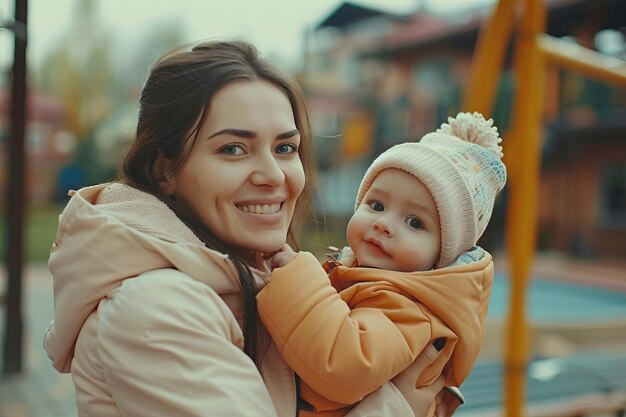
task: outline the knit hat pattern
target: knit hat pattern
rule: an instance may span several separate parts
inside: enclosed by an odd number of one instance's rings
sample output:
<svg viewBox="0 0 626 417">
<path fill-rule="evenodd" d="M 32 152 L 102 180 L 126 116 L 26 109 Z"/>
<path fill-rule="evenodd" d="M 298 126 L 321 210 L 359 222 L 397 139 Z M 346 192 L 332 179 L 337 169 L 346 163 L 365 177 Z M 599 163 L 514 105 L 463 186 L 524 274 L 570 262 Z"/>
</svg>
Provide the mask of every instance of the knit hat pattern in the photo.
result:
<svg viewBox="0 0 626 417">
<path fill-rule="evenodd" d="M 378 174 L 386 169 L 394 168 L 402 170 L 414 176 L 427 187 L 435 202 L 439 216 L 441 232 L 440 256 L 436 263 L 435 268 L 445 267 L 450 264 L 460 255 L 474 246 L 484 231 L 492 215 L 495 197 L 503 188 L 506 182 L 506 168 L 502 162 L 501 140 L 492 119 L 485 120 L 481 113 L 460 113 L 454 118 L 450 117 L 436 132 L 427 134 L 418 142 L 407 142 L 393 146 L 376 158 L 364 175 L 357 194 L 355 209 L 360 205 L 363 198 Z"/>
</svg>

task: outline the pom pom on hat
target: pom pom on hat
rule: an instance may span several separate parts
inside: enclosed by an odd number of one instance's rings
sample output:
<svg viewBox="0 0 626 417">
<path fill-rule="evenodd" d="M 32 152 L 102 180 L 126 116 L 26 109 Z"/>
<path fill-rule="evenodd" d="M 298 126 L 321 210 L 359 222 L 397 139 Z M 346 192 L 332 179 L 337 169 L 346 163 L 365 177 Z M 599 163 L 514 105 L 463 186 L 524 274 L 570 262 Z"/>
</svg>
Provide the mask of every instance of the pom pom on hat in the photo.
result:
<svg viewBox="0 0 626 417">
<path fill-rule="evenodd" d="M 493 119 L 485 120 L 484 116 L 477 112 L 471 113 L 459 113 L 456 118 L 448 117 L 448 124 L 444 123 L 436 132 L 454 136 L 460 139 L 479 145 L 492 152 L 499 158 L 503 158 L 502 148 L 499 144 L 503 141 L 499 136 L 497 127 L 493 126 Z"/>
<path fill-rule="evenodd" d="M 461 254 L 474 246 L 484 231 L 490 219 L 496 194 L 504 187 L 506 180 L 506 169 L 501 160 L 502 155 L 501 140 L 491 118 L 487 120 L 479 113 L 460 113 L 454 118 L 449 118 L 436 132 L 425 135 L 420 142 L 409 142 L 396 145 L 381 154 L 368 169 L 360 185 L 356 200 L 355 209 L 359 206 L 367 191 L 378 174 L 385 169 L 393 168 L 402 170 L 414 176 L 428 188 L 435 201 L 439 215 L 441 230 L 441 241 L 440 256 L 435 267 L 443 267 L 448 265 Z"/>
</svg>

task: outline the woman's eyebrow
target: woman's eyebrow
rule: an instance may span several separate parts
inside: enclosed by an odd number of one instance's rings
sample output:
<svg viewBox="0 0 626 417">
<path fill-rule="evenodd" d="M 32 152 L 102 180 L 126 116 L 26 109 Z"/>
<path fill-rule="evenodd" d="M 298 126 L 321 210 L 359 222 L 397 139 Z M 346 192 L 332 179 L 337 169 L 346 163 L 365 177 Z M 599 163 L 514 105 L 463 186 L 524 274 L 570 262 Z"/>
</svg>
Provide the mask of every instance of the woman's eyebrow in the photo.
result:
<svg viewBox="0 0 626 417">
<path fill-rule="evenodd" d="M 256 133 L 252 131 L 239 129 L 227 128 L 228 129 L 223 129 L 213 134 L 206 139 L 209 139 L 224 134 L 235 136 L 243 138 L 256 138 L 257 134 Z"/>
<path fill-rule="evenodd" d="M 278 139 L 285 139 L 290 138 L 294 136 L 300 135 L 300 131 L 298 129 L 294 129 L 289 131 L 278 135 L 277 138 Z"/>
<path fill-rule="evenodd" d="M 213 134 L 206 139 L 209 139 L 224 134 L 235 136 L 237 137 L 253 139 L 257 137 L 256 132 L 242 129 L 227 128 L 219 131 Z M 286 139 L 300 134 L 300 131 L 298 129 L 294 129 L 280 134 L 275 138 L 280 139 Z"/>
</svg>

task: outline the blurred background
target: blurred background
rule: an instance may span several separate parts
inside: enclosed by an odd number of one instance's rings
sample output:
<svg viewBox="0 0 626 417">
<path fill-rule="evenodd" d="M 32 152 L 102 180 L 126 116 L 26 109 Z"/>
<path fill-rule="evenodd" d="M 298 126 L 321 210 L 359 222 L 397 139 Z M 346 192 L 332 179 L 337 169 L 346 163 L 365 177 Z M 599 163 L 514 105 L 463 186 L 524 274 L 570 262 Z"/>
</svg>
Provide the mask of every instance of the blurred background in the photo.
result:
<svg viewBox="0 0 626 417">
<path fill-rule="evenodd" d="M 233 0 L 226 2 L 179 0 L 175 4 L 142 0 L 28 0 L 27 107 L 25 122 L 25 263 L 21 294 L 24 323 L 23 364 L 20 371 L 0 374 L 0 417 L 45 416 L 76 416 L 70 377 L 54 373 L 40 344 L 53 312 L 52 286 L 46 263 L 59 215 L 67 199 L 67 190 L 114 179 L 119 158 L 133 137 L 139 91 L 151 62 L 161 53 L 177 44 L 203 39 L 244 37 L 297 79 L 305 91 L 311 112 L 320 174 L 316 202 L 316 220 L 304 226 L 300 238 L 303 248 L 324 256 L 327 245 L 345 246 L 344 232 L 363 172 L 376 155 L 393 144 L 418 140 L 462 109 L 462 100 L 480 30 L 497 3 L 492 0 L 422 0 L 356 1 L 318 0 L 314 2 Z M 541 170 L 539 190 L 537 248 L 528 287 L 527 309 L 530 326 L 530 357 L 526 372 L 528 414 L 538 416 L 622 416 L 626 414 L 626 97 L 624 88 L 555 67 L 548 67 L 541 118 Z M 497 274 L 490 310 L 487 340 L 476 368 L 462 389 L 468 401 L 457 415 L 503 415 L 503 355 L 506 324 L 510 286 L 506 245 L 508 187 L 498 198 L 490 225 L 479 243 L 494 255 Z M 626 0 L 546 0 L 548 34 L 623 61 L 626 57 Z M 13 22 L 15 0 L 0 0 L 0 249 L 2 265 L 7 264 L 8 182 L 12 68 L 14 56 L 14 35 L 21 33 Z M 513 47 L 508 47 L 491 116 L 502 135 L 505 154 L 516 81 L 512 69 Z M 0 279 L 0 352 L 8 346 L 7 280 L 3 267 Z"/>
</svg>

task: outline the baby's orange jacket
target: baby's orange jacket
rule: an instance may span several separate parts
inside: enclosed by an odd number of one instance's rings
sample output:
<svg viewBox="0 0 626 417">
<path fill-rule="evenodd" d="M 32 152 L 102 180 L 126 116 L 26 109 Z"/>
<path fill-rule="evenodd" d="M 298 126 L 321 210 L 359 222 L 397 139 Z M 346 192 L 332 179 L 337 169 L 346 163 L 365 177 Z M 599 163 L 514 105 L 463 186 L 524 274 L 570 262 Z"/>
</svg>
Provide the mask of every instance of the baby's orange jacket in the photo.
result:
<svg viewBox="0 0 626 417">
<path fill-rule="evenodd" d="M 289 264 L 273 271 L 270 282 L 256 297 L 260 317 L 287 362 L 302 379 L 301 395 L 303 399 L 313 406 L 317 414 L 337 416 L 345 414 L 349 408 L 406 368 L 428 344 L 443 336 L 447 342 L 439 357 L 417 378 L 416 387 L 430 385 L 443 371 L 447 385 L 460 386 L 469 374 L 480 351 L 485 333 L 487 311 L 494 275 L 492 258 L 487 252 L 476 262 L 433 270 L 410 273 L 359 267 L 347 267 L 332 259 L 323 265 L 309 252 L 299 252 Z"/>
</svg>

